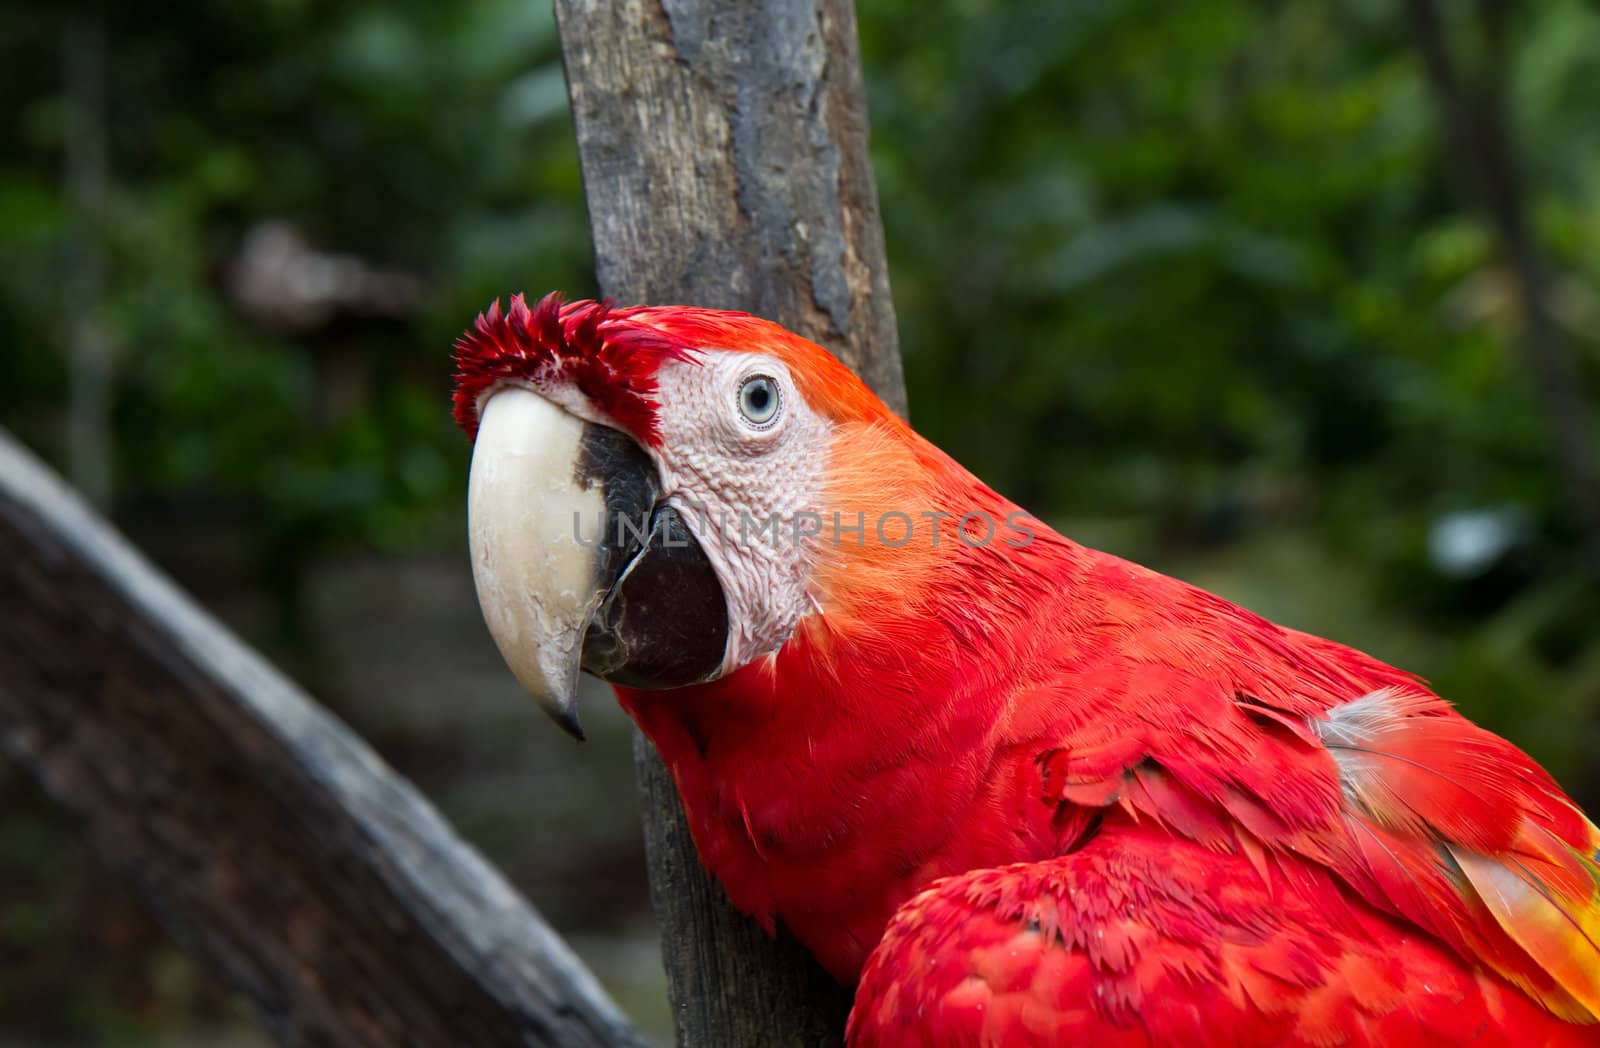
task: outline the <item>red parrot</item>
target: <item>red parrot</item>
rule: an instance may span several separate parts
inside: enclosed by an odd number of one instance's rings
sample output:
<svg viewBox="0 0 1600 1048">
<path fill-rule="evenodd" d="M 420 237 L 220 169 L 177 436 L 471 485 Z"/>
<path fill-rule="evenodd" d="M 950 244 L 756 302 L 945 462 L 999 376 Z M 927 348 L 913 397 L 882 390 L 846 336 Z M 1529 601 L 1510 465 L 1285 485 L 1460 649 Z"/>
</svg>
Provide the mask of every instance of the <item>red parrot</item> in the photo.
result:
<svg viewBox="0 0 1600 1048">
<path fill-rule="evenodd" d="M 1513 745 L 1467 721 L 1416 677 L 1344 645 L 1279 626 L 1217 596 L 1062 537 L 989 488 L 900 420 L 824 349 L 745 313 L 558 300 L 492 306 L 456 344 L 455 416 L 474 442 L 469 508 L 475 579 L 488 627 L 518 680 L 576 735 L 575 687 L 580 668 L 615 684 L 619 702 L 654 743 L 675 780 L 701 857 L 737 907 L 772 930 L 781 921 L 841 982 L 858 986 L 846 1038 L 853 1045 L 1600 1046 L 1600 833 L 1544 770 Z"/>
</svg>

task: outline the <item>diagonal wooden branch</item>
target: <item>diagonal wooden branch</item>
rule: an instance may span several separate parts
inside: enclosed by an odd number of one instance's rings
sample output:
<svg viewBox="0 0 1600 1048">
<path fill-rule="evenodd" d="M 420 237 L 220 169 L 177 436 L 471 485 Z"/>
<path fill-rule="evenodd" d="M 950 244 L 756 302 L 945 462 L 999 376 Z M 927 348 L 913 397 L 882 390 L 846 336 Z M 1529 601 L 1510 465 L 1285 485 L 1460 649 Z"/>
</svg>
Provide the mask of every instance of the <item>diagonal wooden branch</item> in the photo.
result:
<svg viewBox="0 0 1600 1048">
<path fill-rule="evenodd" d="M 905 397 L 877 203 L 867 150 L 867 119 L 852 0 L 555 0 L 601 289 L 621 301 L 744 309 L 778 321 L 828 347 L 903 414 Z M 755 924 L 734 912 L 700 867 L 671 780 L 647 742 L 636 746 L 655 908 L 660 922 L 679 1045 L 838 1045 L 849 998 L 789 939 L 770 942 Z"/>
<path fill-rule="evenodd" d="M 0 745 L 83 823 L 89 839 L 136 884 L 177 938 L 252 1000 L 268 1028 L 284 1042 L 299 1045 L 573 1046 L 635 1048 L 644 1044 L 573 955 L 503 879 L 449 829 L 430 805 L 350 732 L 168 582 L 43 465 L 0 430 Z"/>
</svg>

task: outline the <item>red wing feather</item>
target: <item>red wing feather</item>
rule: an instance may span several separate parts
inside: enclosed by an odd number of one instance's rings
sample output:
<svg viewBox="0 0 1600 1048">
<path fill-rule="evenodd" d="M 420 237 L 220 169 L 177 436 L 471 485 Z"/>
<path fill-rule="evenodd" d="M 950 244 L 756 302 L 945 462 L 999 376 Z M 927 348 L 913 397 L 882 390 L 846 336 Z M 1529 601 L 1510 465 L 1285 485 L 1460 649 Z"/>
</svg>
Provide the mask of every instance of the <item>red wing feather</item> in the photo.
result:
<svg viewBox="0 0 1600 1048">
<path fill-rule="evenodd" d="M 1222 1048 L 1245 1044 L 1361 1048 L 1470 1044 L 1485 1048 L 1564 1048 L 1596 1044 L 1600 1031 L 1562 1021 L 1494 977 L 1469 969 L 1445 946 L 1349 899 L 1335 879 L 1296 859 L 1279 860 L 1301 868 L 1271 889 L 1244 855 L 1220 855 L 1149 826 L 1110 825 L 1083 850 L 1053 860 L 980 871 L 940 881 L 901 908 L 865 969 L 847 1037 L 852 1048 L 1084 1046 L 1090 1048 L 1148 1048 L 1170 1045 Z"/>
</svg>

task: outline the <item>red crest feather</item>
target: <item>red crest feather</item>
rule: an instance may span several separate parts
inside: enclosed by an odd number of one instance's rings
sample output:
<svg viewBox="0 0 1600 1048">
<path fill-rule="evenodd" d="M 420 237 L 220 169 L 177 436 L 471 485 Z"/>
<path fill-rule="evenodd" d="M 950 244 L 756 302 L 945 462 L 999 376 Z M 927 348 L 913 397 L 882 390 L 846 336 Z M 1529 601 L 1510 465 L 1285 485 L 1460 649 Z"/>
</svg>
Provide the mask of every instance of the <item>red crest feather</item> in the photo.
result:
<svg viewBox="0 0 1600 1048">
<path fill-rule="evenodd" d="M 888 410 L 850 371 L 823 348 L 775 324 L 746 313 L 675 306 L 616 307 L 606 300 L 565 303 L 553 292 L 529 309 L 522 294 L 512 296 L 510 309 L 503 314 L 497 299 L 455 343 L 454 419 L 471 438 L 476 436 L 479 404 L 484 394 L 501 384 L 522 383 L 544 391 L 572 387 L 609 420 L 647 446 L 660 446 L 656 372 L 667 360 L 695 360 L 700 349 L 768 352 L 784 361 L 812 408 L 838 420 L 866 421 L 890 418 Z"/>
<path fill-rule="evenodd" d="M 660 443 L 655 398 L 657 369 L 665 359 L 691 359 L 692 351 L 681 342 L 643 324 L 630 322 L 641 310 L 614 307 L 609 301 L 562 302 L 558 293 L 550 293 L 529 309 L 522 294 L 512 295 L 510 309 L 503 314 L 497 299 L 455 343 L 454 419 L 471 438 L 477 435 L 479 403 L 484 394 L 500 384 L 523 383 L 546 388 L 561 385 L 573 387 L 614 423 L 648 446 Z"/>
</svg>

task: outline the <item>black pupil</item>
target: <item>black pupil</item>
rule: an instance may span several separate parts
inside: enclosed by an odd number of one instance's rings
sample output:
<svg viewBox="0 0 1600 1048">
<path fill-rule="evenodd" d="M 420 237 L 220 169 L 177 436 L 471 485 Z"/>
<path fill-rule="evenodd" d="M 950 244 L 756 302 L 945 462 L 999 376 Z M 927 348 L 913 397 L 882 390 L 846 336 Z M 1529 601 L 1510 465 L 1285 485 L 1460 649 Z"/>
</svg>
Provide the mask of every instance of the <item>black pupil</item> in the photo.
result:
<svg viewBox="0 0 1600 1048">
<path fill-rule="evenodd" d="M 756 381 L 747 386 L 746 395 L 747 406 L 753 414 L 760 415 L 766 413 L 771 399 L 771 391 L 767 383 L 763 381 Z"/>
</svg>

